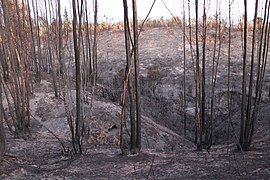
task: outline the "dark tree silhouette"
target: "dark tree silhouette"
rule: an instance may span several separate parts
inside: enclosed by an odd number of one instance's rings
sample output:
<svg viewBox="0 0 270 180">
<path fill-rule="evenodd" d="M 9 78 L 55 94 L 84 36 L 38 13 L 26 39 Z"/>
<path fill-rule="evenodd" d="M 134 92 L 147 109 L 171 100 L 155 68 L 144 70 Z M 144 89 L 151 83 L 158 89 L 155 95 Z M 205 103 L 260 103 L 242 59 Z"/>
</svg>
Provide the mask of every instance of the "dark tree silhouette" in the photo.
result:
<svg viewBox="0 0 270 180">
<path fill-rule="evenodd" d="M 2 160 L 3 156 L 5 152 L 5 143 L 6 145 L 5 138 L 5 134 L 3 124 L 3 116 L 2 109 L 3 111 L 2 106 L 2 81 L 1 83 L 2 79 L 2 75 L 0 73 L 0 79 L 1 77 L 0 82 L 0 163 Z"/>
</svg>

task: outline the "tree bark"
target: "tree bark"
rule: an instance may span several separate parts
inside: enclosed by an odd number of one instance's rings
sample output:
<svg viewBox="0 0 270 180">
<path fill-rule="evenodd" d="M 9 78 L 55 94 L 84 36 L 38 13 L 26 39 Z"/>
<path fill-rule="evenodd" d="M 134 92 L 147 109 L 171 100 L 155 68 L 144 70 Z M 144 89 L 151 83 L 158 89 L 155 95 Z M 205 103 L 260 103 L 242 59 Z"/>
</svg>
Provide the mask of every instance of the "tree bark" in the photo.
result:
<svg viewBox="0 0 270 180">
<path fill-rule="evenodd" d="M 244 12 L 244 34 L 243 51 L 243 70 L 242 83 L 242 98 L 241 115 L 241 121 L 240 136 L 239 140 L 238 149 L 243 149 L 243 147 L 242 147 L 245 143 L 244 139 L 245 135 L 245 130 L 246 108 L 246 86 L 247 72 L 246 68 L 247 56 L 247 19 L 247 0 L 244 0 Z"/>
<path fill-rule="evenodd" d="M 81 142 L 81 130 L 82 125 L 81 108 L 81 78 L 80 59 L 80 45 L 78 41 L 77 30 L 77 18 L 76 1 L 74 0 L 72 0 L 73 10 L 73 35 L 74 49 L 75 59 L 76 79 L 76 118 L 75 139 L 73 143 L 73 148 L 74 146 L 75 153 L 80 154 L 82 153 Z"/>
<path fill-rule="evenodd" d="M 140 87 L 140 74 L 139 67 L 140 63 L 139 58 L 139 52 L 138 33 L 138 28 L 137 9 L 137 1 L 135 0 L 132 1 L 133 9 L 133 25 L 134 49 L 134 58 L 135 76 L 135 85 L 136 97 L 135 95 L 136 103 L 136 143 L 136 147 L 139 152 L 141 148 L 141 106 L 140 100 L 141 96 Z"/>
<path fill-rule="evenodd" d="M 97 0 L 95 0 L 94 7 L 94 32 L 93 37 L 94 35 L 93 40 L 93 53 L 92 51 L 93 58 L 92 56 L 93 64 L 93 86 L 96 86 L 97 80 L 97 76 L 98 72 L 97 67 L 97 17 L 98 9 Z"/>
<path fill-rule="evenodd" d="M 0 82 L 0 162 L 2 161 L 5 151 L 5 147 L 6 143 L 5 138 L 5 134 L 3 124 L 3 120 L 2 105 L 2 82 L 1 84 L 2 79 L 2 75 L 0 73 L 0 79 L 1 77 Z"/>
<path fill-rule="evenodd" d="M 201 118 L 201 109 L 198 107 L 200 107 L 201 99 L 201 95 L 200 78 L 200 59 L 199 54 L 200 56 L 199 47 L 199 41 L 198 36 L 199 32 L 198 17 L 198 0 L 195 0 L 195 14 L 196 12 L 195 24 L 196 28 L 195 26 L 196 36 L 195 34 L 196 42 L 196 105 L 197 110 L 196 114 L 197 124 L 197 131 L 199 134 L 199 142 L 197 142 L 197 149 L 200 150 L 202 149 L 202 135 Z"/>
<path fill-rule="evenodd" d="M 183 56 L 184 66 L 184 80 L 183 85 L 184 83 L 183 87 L 184 91 L 183 89 L 183 103 L 184 119 L 184 136 L 186 136 L 187 126 L 186 128 L 187 124 L 186 119 L 187 114 L 186 109 L 186 27 L 185 10 L 185 3 L 183 0 L 183 54 L 184 58 Z"/>
</svg>

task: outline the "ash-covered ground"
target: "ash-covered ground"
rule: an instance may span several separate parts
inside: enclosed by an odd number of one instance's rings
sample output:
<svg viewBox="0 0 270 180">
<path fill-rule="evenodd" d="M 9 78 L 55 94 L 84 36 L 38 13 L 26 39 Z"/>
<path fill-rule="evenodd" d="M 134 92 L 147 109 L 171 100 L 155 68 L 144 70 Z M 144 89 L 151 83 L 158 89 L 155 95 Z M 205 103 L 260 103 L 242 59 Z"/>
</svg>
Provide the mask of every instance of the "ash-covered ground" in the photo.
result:
<svg viewBox="0 0 270 180">
<path fill-rule="evenodd" d="M 142 107 L 143 112 L 142 123 L 142 151 L 139 155 L 131 156 L 122 156 L 119 147 L 120 109 L 120 102 L 125 64 L 124 36 L 122 32 L 103 32 L 98 35 L 98 85 L 95 95 L 88 95 L 94 104 L 92 112 L 88 104 L 84 104 L 85 120 L 89 128 L 88 135 L 84 141 L 83 156 L 76 156 L 71 153 L 64 153 L 61 144 L 47 129 L 53 132 L 64 144 L 65 148 L 72 149 L 69 127 L 67 121 L 63 101 L 54 97 L 51 75 L 44 75 L 40 84 L 35 84 L 34 93 L 31 99 L 31 105 L 32 139 L 28 140 L 14 139 L 6 128 L 7 140 L 7 150 L 3 161 L 0 165 L 0 178 L 5 179 L 241 179 L 267 179 L 270 175 L 270 136 L 269 132 L 270 126 L 270 106 L 268 94 L 269 76 L 267 71 L 263 93 L 263 101 L 261 106 L 252 148 L 249 152 L 239 152 L 235 151 L 240 121 L 242 57 L 241 35 L 239 31 L 233 32 L 232 41 L 231 73 L 232 123 L 229 124 L 230 132 L 228 137 L 227 84 L 228 41 L 224 37 L 222 40 L 215 93 L 214 144 L 210 150 L 196 151 L 193 143 L 194 135 L 194 110 L 195 92 L 193 62 L 190 53 L 190 45 L 186 44 L 187 57 L 186 61 L 187 115 L 187 126 L 188 130 L 187 137 L 183 137 L 183 53 L 182 34 L 181 29 L 175 28 L 154 28 L 146 29 L 141 33 L 140 40 L 141 79 Z M 207 75 L 206 84 L 210 86 L 213 55 L 213 41 L 211 37 L 207 42 L 206 55 L 207 62 L 206 69 Z M 70 90 L 71 98 L 74 97 L 75 90 Z M 71 67 L 70 71 L 71 77 L 73 69 Z M 210 37 L 213 32 L 209 31 Z"/>
</svg>

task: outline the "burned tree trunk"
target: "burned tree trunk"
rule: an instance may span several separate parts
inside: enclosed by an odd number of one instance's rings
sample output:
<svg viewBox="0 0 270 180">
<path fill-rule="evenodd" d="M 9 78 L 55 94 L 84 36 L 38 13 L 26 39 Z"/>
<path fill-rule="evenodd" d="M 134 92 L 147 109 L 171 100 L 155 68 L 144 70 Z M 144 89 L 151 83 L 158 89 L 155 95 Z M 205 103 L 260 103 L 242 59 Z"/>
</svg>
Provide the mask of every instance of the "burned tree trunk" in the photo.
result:
<svg viewBox="0 0 270 180">
<path fill-rule="evenodd" d="M 93 86 L 95 86 L 97 82 L 97 76 L 98 72 L 97 67 L 97 17 L 98 9 L 97 0 L 95 0 L 94 7 L 94 29 L 93 46 L 92 56 L 93 66 Z"/>
<path fill-rule="evenodd" d="M 184 80 L 183 85 L 184 83 L 183 87 L 184 91 L 183 89 L 183 103 L 184 119 L 184 136 L 186 136 L 187 124 L 186 120 L 187 118 L 186 105 L 187 107 L 186 102 L 186 26 L 185 9 L 185 3 L 183 0 L 183 51 L 184 55 L 183 53 L 184 58 L 183 56 L 184 66 Z"/>
<path fill-rule="evenodd" d="M 195 3 L 195 8 L 196 16 L 195 20 L 196 26 L 195 24 L 196 36 L 196 71 L 196 75 L 195 79 L 196 83 L 196 109 L 197 131 L 199 134 L 199 142 L 197 142 L 197 149 L 200 150 L 202 149 L 202 126 L 201 121 L 202 123 L 201 116 L 201 110 L 200 106 L 201 100 L 201 95 L 200 72 L 200 59 L 199 54 L 200 56 L 199 45 L 199 40 L 198 36 L 199 32 L 198 15 L 199 15 L 198 6 L 198 0 L 196 0 Z M 197 135 L 198 137 L 198 134 Z M 196 138 L 197 140 L 197 137 Z"/>
<path fill-rule="evenodd" d="M 75 134 L 75 139 L 73 139 L 73 147 L 76 154 L 81 154 L 82 152 L 82 126 L 83 126 L 81 110 L 81 76 L 80 57 L 80 42 L 78 42 L 77 23 L 77 18 L 76 1 L 74 0 L 72 1 L 73 9 L 73 35 L 74 49 L 75 59 L 76 79 L 76 116 L 75 127 L 75 131 L 74 136 Z"/>
<path fill-rule="evenodd" d="M 138 32 L 138 28 L 137 9 L 137 1 L 135 0 L 132 1 L 133 7 L 133 24 L 134 42 L 134 58 L 135 76 L 135 85 L 136 97 L 135 95 L 136 103 L 136 147 L 137 151 L 140 151 L 141 147 L 141 113 L 140 100 L 141 96 L 140 87 L 139 67 L 140 63 L 139 58 L 139 53 Z"/>
<path fill-rule="evenodd" d="M 131 132 L 130 137 L 130 153 L 134 154 L 140 151 L 141 147 L 141 121 L 140 92 L 139 79 L 140 81 L 139 74 L 139 64 L 138 41 L 138 30 L 137 9 L 137 5 L 136 0 L 132 0 L 133 10 L 133 42 L 132 44 L 131 37 L 128 16 L 128 8 L 127 1 L 123 0 L 124 10 L 124 22 L 125 34 L 126 56 L 126 70 L 124 82 L 124 92 L 122 98 L 121 126 L 120 139 L 120 147 L 123 153 L 125 151 L 124 147 L 129 145 L 124 144 L 123 139 L 123 129 L 125 124 L 124 117 L 124 112 L 126 92 L 128 89 L 130 101 L 129 107 L 130 113 Z M 134 61 L 134 76 L 135 77 L 131 76 L 132 72 L 131 66 L 132 62 L 131 63 L 132 54 Z M 132 46 L 132 50 L 130 50 L 130 43 Z M 134 88 L 132 87 L 135 83 Z"/>
<path fill-rule="evenodd" d="M 0 73 L 0 163 L 2 160 L 3 156 L 5 152 L 5 143 L 6 145 L 5 138 L 5 134 L 3 124 L 3 120 L 2 105 L 2 84 L 1 82 L 2 76 Z"/>
<path fill-rule="evenodd" d="M 11 5 L 5 0 L 1 0 L 2 5 L 3 17 L 4 28 L 1 31 L 1 39 L 3 39 L 3 50 L 5 54 L 5 58 L 3 60 L 8 66 L 8 78 L 5 82 L 1 79 L 6 98 L 8 102 L 9 112 L 11 114 L 13 127 L 12 132 L 16 137 L 24 138 L 28 138 L 31 136 L 30 131 L 30 115 L 29 110 L 30 106 L 29 102 L 30 98 L 29 73 L 29 56 L 27 52 L 29 47 L 28 36 L 27 31 L 21 28 L 24 32 L 24 36 L 21 34 L 16 33 L 19 22 L 20 24 L 21 19 L 17 17 L 12 19 L 11 14 L 16 11 L 16 7 Z"/>
</svg>

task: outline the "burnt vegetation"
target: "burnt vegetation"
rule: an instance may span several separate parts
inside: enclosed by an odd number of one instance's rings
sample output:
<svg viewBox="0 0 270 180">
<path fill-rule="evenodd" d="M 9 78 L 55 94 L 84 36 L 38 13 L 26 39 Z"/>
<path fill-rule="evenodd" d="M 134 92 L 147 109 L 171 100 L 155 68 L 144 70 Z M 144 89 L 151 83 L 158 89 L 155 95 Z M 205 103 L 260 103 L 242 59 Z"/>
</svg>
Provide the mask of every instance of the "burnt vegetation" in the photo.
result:
<svg viewBox="0 0 270 180">
<path fill-rule="evenodd" d="M 62 179 L 152 179 L 167 178 L 171 179 L 202 178 L 210 179 L 261 178 L 269 178 L 270 126 L 270 75 L 268 59 L 269 37 L 269 1 L 254 0 L 254 17 L 248 17 L 247 0 L 243 0 L 244 11 L 242 17 L 236 22 L 232 17 L 233 0 L 229 0 L 224 8 L 217 0 L 214 14 L 209 13 L 209 0 L 182 1 L 181 16 L 174 16 L 164 0 L 160 0 L 172 17 L 156 19 L 149 18 L 157 0 L 153 1 L 144 19 L 138 20 L 137 0 L 123 0 L 123 21 L 113 22 L 99 20 L 99 0 L 71 0 L 69 10 L 58 0 L 0 0 L 0 7 L 0 103 L 0 177 L 8 179 Z M 225 9 L 229 17 L 221 16 Z"/>
</svg>

